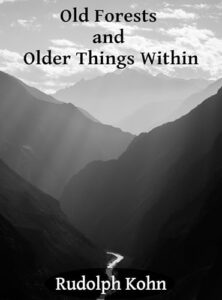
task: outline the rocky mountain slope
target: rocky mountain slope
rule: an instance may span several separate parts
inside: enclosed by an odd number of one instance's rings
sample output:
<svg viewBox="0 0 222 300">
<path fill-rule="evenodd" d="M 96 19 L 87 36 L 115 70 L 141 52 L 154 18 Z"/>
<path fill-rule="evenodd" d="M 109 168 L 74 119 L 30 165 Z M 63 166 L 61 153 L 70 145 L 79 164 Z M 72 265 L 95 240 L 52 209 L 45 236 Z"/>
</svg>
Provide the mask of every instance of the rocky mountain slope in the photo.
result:
<svg viewBox="0 0 222 300">
<path fill-rule="evenodd" d="M 34 89 L 28 87 L 18 80 L 4 73 L 0 73 L 0 158 L 4 161 L 14 170 L 40 189 L 56 197 L 60 196 L 64 186 L 70 178 L 88 163 L 95 160 L 104 160 L 116 158 L 125 150 L 134 137 L 133 135 L 123 132 L 119 129 L 104 125 L 91 120 L 77 108 L 71 104 L 66 104 L 58 103 L 51 97 Z"/>
<path fill-rule="evenodd" d="M 1 277 L 4 283 L 3 288 L 1 287 L 0 295 L 5 299 L 14 299 L 15 295 L 19 295 L 24 299 L 30 299 L 35 296 L 39 299 L 54 299 L 47 291 L 44 286 L 45 281 L 50 277 L 60 272 L 85 268 L 103 266 L 105 260 L 104 255 L 102 250 L 98 250 L 88 239 L 71 225 L 61 210 L 58 202 L 54 199 L 38 190 L 11 170 L 0 160 L 0 235 L 1 247 L 0 252 L 1 270 Z"/>
</svg>

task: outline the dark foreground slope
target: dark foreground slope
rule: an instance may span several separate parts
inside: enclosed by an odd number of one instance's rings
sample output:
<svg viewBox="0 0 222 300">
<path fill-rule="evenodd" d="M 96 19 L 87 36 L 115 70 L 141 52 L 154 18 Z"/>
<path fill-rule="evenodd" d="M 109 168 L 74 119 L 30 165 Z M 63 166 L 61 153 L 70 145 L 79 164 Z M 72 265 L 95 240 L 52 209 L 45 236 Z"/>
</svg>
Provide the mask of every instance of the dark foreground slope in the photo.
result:
<svg viewBox="0 0 222 300">
<path fill-rule="evenodd" d="M 26 286 L 26 282 L 28 282 L 28 278 L 33 274 L 34 270 L 36 270 L 35 261 L 35 256 L 29 244 L 16 230 L 6 219 L 0 216 L 0 255 L 1 273 L 0 275 L 1 289 L 0 293 L 1 299 L 13 299 L 16 294 L 18 298 L 22 299 L 26 297 L 31 291 L 26 293 L 25 290 L 31 288 Z"/>
<path fill-rule="evenodd" d="M 211 97 L 187 115 L 176 121 L 157 128 L 149 133 L 141 135 L 133 141 L 127 150 L 118 160 L 101 163 L 92 163 L 72 179 L 65 190 L 62 201 L 63 208 L 71 220 L 75 220 L 77 227 L 87 234 L 94 240 L 109 247 L 115 247 L 124 251 L 129 251 L 129 245 L 137 240 L 138 234 L 141 230 L 141 219 L 145 214 L 160 198 L 167 187 L 174 190 L 174 182 L 171 178 L 173 171 L 176 178 L 178 172 L 184 172 L 194 164 L 202 159 L 211 149 L 222 132 L 222 120 L 221 116 L 222 106 L 222 94 L 220 90 L 217 94 Z M 159 220 L 163 218 L 160 213 L 157 220 L 152 214 L 149 219 L 150 224 L 144 226 L 146 232 L 147 227 L 150 235 L 148 239 L 153 244 L 158 233 L 155 229 Z M 201 190 L 202 186 L 197 186 L 197 192 Z M 179 170 L 174 170 L 176 165 Z M 169 206 L 167 200 L 165 206 Z M 181 194 L 185 192 L 181 189 Z M 177 202 L 177 198 L 172 200 Z M 164 208 L 162 214 L 164 215 Z"/>
<path fill-rule="evenodd" d="M 216 141 L 209 152 L 199 161 L 186 168 L 185 162 L 175 165 L 173 170 L 171 170 L 170 178 L 167 188 L 163 191 L 156 204 L 145 216 L 139 230 L 137 243 L 135 246 L 135 253 L 137 253 L 137 258 L 135 263 L 139 261 L 142 266 L 160 273 L 165 274 L 175 279 L 176 285 L 171 297 L 166 299 L 190 299 L 205 300 L 209 299 L 220 300 L 222 295 L 220 286 L 222 278 L 221 274 L 222 262 L 221 254 L 222 248 L 222 221 L 221 217 L 222 207 L 222 154 L 222 133 Z"/>
<path fill-rule="evenodd" d="M 74 106 L 70 104 L 62 104 L 53 100 L 53 98 L 28 87 L 18 80 L 2 72 L 0 74 L 0 158 L 7 163 L 10 167 L 36 186 L 46 192 L 56 197 L 60 195 L 66 182 L 77 172 L 88 163 L 95 160 L 104 160 L 116 158 L 125 150 L 133 138 L 131 134 L 123 133 L 121 130 L 95 122 L 88 118 Z"/>
<path fill-rule="evenodd" d="M 0 294 L 5 292 L 9 286 L 11 287 L 6 293 L 7 297 L 1 299 L 14 299 L 8 295 L 16 293 L 25 294 L 20 298 L 15 299 L 50 299 L 50 294 L 48 294 L 44 287 L 45 280 L 56 273 L 74 269 L 96 267 L 103 265 L 103 252 L 98 250 L 78 231 L 70 224 L 65 216 L 60 209 L 59 204 L 56 200 L 38 190 L 8 168 L 4 163 L 0 161 L 0 235 L 1 245 L 0 249 L 1 271 L 1 275 L 5 288 L 0 290 Z M 33 298 L 37 296 L 40 298 Z"/>
</svg>

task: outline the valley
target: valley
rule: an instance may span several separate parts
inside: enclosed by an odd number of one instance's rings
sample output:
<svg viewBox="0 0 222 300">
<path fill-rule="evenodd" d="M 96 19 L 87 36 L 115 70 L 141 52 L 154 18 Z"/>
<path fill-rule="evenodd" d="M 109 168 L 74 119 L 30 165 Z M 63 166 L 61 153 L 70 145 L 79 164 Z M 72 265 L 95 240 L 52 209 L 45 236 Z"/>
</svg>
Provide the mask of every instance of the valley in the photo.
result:
<svg viewBox="0 0 222 300">
<path fill-rule="evenodd" d="M 190 287 L 187 291 L 189 299 L 195 296 L 197 300 L 208 299 L 211 292 L 217 295 L 218 285 L 213 282 L 221 264 L 219 255 L 221 239 L 220 225 L 221 171 L 221 142 L 222 128 L 220 115 L 221 107 L 221 85 L 220 80 L 211 84 L 201 92 L 195 94 L 182 103 L 178 108 L 189 113 L 174 121 L 158 126 L 149 132 L 134 136 L 111 126 L 103 125 L 86 111 L 79 109 L 72 104 L 66 104 L 27 86 L 14 78 L 1 72 L 0 81 L 3 87 L 0 91 L 1 102 L 0 175 L 0 237 L 2 245 L 2 265 L 7 275 L 4 279 L 6 290 L 9 285 L 9 276 L 7 265 L 12 265 L 13 275 L 26 283 L 15 287 L 19 295 L 24 298 L 34 293 L 39 298 L 49 296 L 49 292 L 40 285 L 56 272 L 72 269 L 102 267 L 109 278 L 114 273 L 116 267 L 129 267 L 152 270 L 178 280 L 171 294 L 179 300 L 189 282 Z M 165 295 L 159 299 L 172 300 L 171 296 Z M 13 245 L 19 245 L 19 252 L 15 253 Z M 48 195 L 49 193 L 58 197 L 59 201 Z M 4 261 L 7 252 L 10 260 Z M 114 249 L 106 254 L 104 249 Z M 24 266 L 24 271 L 19 263 L 20 259 Z M 209 95 L 206 100 L 202 101 L 204 95 Z M 107 255 L 113 257 L 107 261 Z M 17 102 L 16 110 L 12 109 Z M 24 254 L 27 260 L 23 261 Z"/>
</svg>

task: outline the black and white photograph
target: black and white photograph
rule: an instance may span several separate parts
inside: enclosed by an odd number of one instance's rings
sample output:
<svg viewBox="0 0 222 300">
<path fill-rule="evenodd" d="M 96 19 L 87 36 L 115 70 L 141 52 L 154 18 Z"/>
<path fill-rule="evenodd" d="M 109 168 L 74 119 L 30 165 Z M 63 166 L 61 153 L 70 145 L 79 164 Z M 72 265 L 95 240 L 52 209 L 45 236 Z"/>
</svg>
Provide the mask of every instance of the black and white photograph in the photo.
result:
<svg viewBox="0 0 222 300">
<path fill-rule="evenodd" d="M 202 300 L 222 300 L 222 75 L 222 0 L 0 0 L 0 300 L 59 300 L 74 299 L 103 300 L 107 299 Z"/>
</svg>

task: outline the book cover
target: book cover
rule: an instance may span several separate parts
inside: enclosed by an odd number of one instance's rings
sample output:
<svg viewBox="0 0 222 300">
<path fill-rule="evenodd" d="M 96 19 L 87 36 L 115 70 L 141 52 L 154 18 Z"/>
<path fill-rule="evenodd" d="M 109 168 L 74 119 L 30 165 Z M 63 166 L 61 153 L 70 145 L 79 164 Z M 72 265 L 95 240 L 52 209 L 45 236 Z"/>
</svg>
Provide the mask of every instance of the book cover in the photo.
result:
<svg viewBox="0 0 222 300">
<path fill-rule="evenodd" d="M 0 0 L 0 268 L 0 300 L 22 299 L 26 300 L 55 299 L 100 299 L 221 300 L 222 202 L 222 39 L 221 31 L 222 5 L 221 0 L 124 0 L 120 1 L 88 0 Z"/>
</svg>

